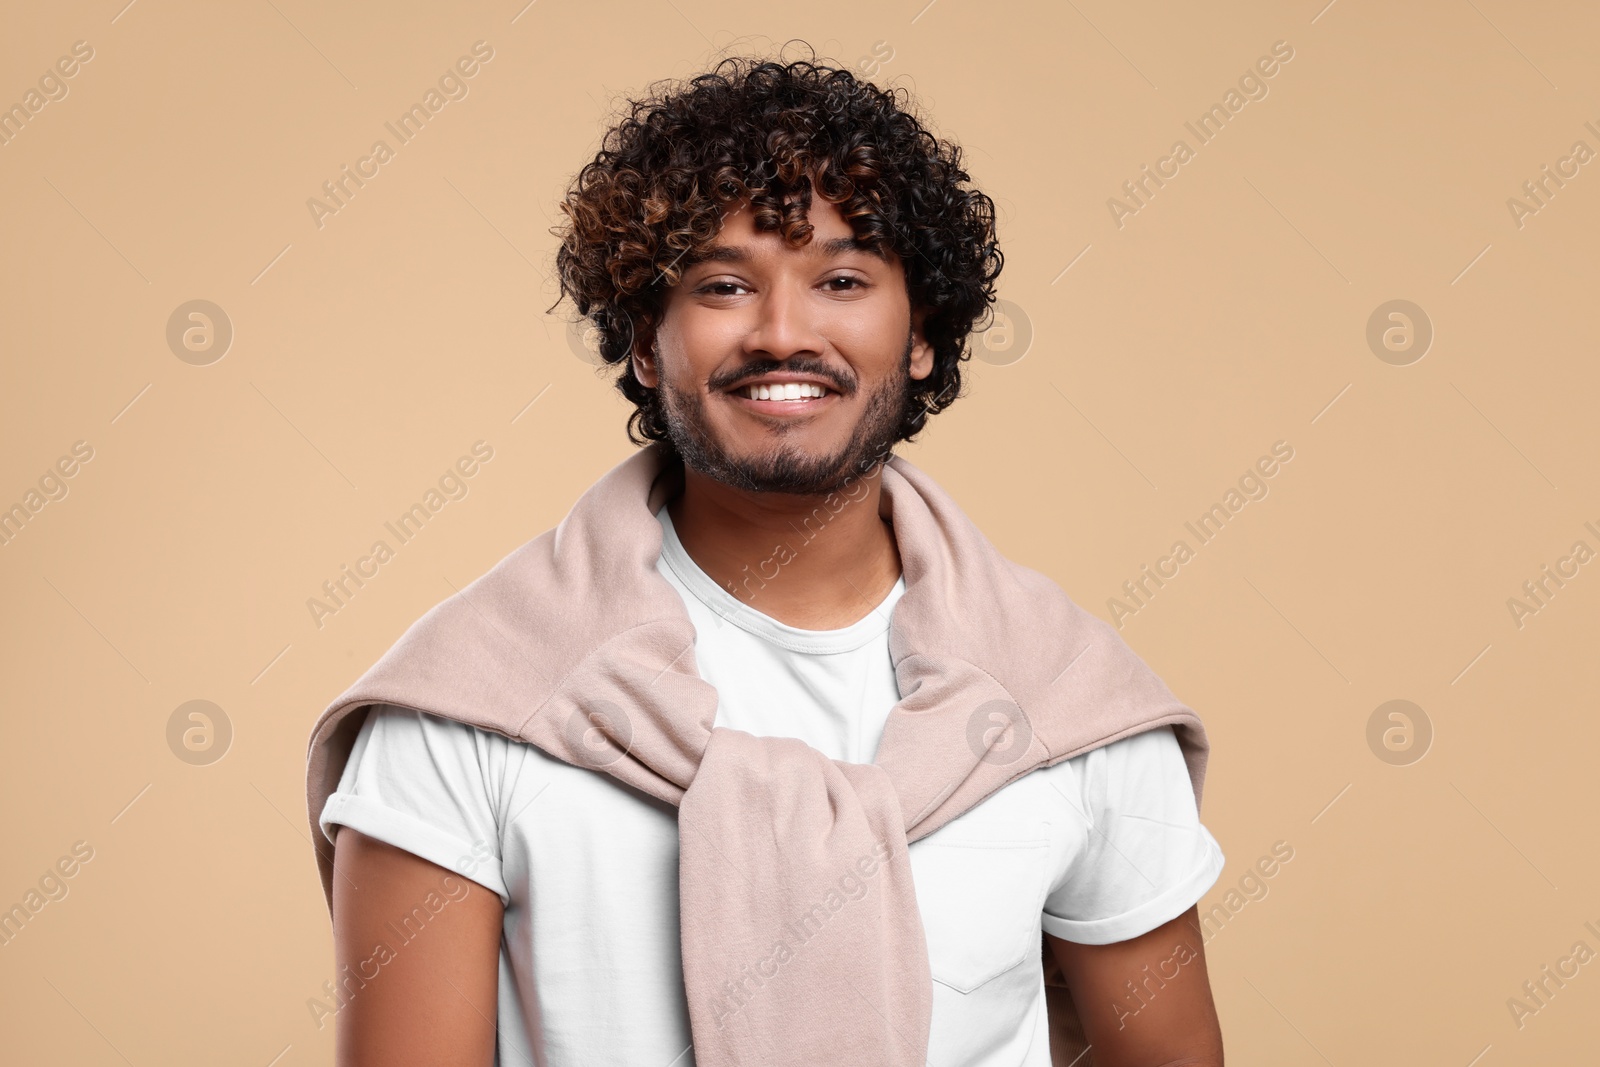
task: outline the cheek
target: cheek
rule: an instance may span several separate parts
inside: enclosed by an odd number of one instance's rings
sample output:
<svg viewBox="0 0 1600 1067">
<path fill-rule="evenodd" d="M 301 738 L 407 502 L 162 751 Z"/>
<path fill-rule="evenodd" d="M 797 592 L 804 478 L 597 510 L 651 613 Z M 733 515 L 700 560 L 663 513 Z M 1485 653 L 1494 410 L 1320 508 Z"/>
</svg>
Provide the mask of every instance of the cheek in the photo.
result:
<svg viewBox="0 0 1600 1067">
<path fill-rule="evenodd" d="M 706 384 L 708 378 L 717 368 L 716 364 L 707 365 L 679 355 L 666 358 L 664 367 L 658 366 L 658 372 L 667 386 L 680 398 L 687 397 L 691 402 L 703 404 L 702 397 L 709 393 Z"/>
<path fill-rule="evenodd" d="M 898 374 L 905 351 L 910 329 L 909 322 L 882 313 L 868 318 L 839 323 L 829 329 L 826 335 L 837 356 L 861 379 L 879 379 Z M 913 369 L 915 369 L 915 352 L 913 352 Z"/>
<path fill-rule="evenodd" d="M 902 344 L 910 327 L 908 308 L 903 303 L 889 300 L 873 300 L 840 307 L 838 314 L 830 317 L 825 327 L 828 336 L 837 340 L 841 347 L 849 345 L 855 348 L 867 347 L 876 352 L 891 349 L 898 355 L 898 345 Z"/>
<path fill-rule="evenodd" d="M 733 316 L 714 317 L 686 315 L 660 336 L 658 343 L 657 370 L 670 373 L 677 388 L 702 387 L 708 378 L 746 359 L 742 352 L 746 332 Z"/>
</svg>

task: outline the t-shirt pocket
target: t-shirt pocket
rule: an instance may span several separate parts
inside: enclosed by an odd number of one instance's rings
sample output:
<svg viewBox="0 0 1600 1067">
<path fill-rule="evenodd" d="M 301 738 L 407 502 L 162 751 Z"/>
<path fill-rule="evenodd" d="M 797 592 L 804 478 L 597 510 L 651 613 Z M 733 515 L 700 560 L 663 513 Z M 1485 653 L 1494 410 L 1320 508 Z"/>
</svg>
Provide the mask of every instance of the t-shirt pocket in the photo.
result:
<svg viewBox="0 0 1600 1067">
<path fill-rule="evenodd" d="M 966 994 L 1030 960 L 1038 960 L 1041 950 L 1040 919 L 1045 893 L 1050 842 L 1041 825 L 1038 837 L 1014 840 L 943 839 L 935 835 L 911 844 L 909 852 L 929 955 L 933 980 Z"/>
</svg>

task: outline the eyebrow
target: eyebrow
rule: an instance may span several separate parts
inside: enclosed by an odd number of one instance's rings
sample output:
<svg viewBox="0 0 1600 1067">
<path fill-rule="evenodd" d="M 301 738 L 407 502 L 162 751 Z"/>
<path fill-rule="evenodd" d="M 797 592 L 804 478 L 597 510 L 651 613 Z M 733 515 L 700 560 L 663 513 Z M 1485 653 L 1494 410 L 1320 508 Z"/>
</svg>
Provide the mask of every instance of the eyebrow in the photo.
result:
<svg viewBox="0 0 1600 1067">
<path fill-rule="evenodd" d="M 887 256 L 881 245 L 859 245 L 854 237 L 846 236 L 811 243 L 805 251 L 814 256 L 830 257 L 851 253 L 863 253 L 887 261 Z M 744 246 L 715 244 L 698 254 L 691 253 L 685 257 L 685 270 L 703 262 L 745 264 L 753 259 Z"/>
</svg>

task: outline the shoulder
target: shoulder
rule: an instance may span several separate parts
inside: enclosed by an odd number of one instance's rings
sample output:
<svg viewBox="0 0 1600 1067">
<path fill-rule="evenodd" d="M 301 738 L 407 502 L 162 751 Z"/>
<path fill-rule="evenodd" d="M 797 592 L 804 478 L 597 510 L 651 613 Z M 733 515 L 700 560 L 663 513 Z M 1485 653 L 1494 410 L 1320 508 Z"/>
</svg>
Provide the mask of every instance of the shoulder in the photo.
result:
<svg viewBox="0 0 1600 1067">
<path fill-rule="evenodd" d="M 1173 763 L 1183 765 L 1182 750 L 1171 724 L 1162 723 L 1105 743 L 1042 768 L 1039 773 L 1068 775 L 1075 771 L 1079 774 L 1114 769 L 1124 773 L 1157 771 Z"/>
<path fill-rule="evenodd" d="M 1049 783 L 1092 825 L 1098 823 L 1103 811 L 1195 806 L 1192 783 L 1181 747 L 1171 724 L 1163 724 L 1128 735 L 1041 768 L 1028 775 Z"/>
<path fill-rule="evenodd" d="M 493 792 L 491 786 L 503 779 L 507 768 L 518 763 L 530 746 L 494 731 L 460 720 L 406 706 L 382 703 L 370 705 L 347 762 L 340 789 L 354 780 L 369 788 L 391 792 L 414 787 L 422 780 L 441 780 L 458 786 L 472 784 L 481 792 Z"/>
<path fill-rule="evenodd" d="M 378 743 L 387 748 L 406 749 L 422 749 L 445 748 L 478 750 L 505 746 L 513 743 L 510 737 L 454 718 L 401 705 L 378 703 L 368 707 L 357 745 Z"/>
</svg>

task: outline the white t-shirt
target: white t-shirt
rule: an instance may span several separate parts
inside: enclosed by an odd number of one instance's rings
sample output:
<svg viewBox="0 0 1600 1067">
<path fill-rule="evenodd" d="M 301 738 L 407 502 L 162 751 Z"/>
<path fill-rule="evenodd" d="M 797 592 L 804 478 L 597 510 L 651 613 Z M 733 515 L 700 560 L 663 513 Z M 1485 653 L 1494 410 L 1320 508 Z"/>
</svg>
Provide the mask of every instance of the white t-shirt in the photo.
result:
<svg viewBox="0 0 1600 1067">
<path fill-rule="evenodd" d="M 499 967 L 497 1064 L 547 1064 L 551 1067 L 691 1067 L 694 1061 L 680 959 L 676 809 L 600 771 L 570 765 L 526 743 L 445 718 L 387 705 L 371 708 L 319 823 L 330 842 L 342 824 L 450 869 L 498 894 L 505 908 Z M 1050 1067 L 1039 931 L 1079 943 L 1104 944 L 1133 938 L 1181 914 L 1214 884 L 1225 863 L 1220 847 L 1198 818 L 1192 787 L 1175 734 L 1163 725 L 1022 776 L 908 849 L 934 980 L 928 1062 L 936 1067 Z M 758 735 L 797 737 L 834 760 L 872 762 L 889 712 L 900 697 L 888 650 L 889 615 L 906 588 L 903 576 L 879 607 L 843 629 L 817 631 L 788 627 L 718 586 L 685 552 L 663 506 L 664 545 L 657 569 L 680 593 L 696 629 L 695 664 L 720 697 L 715 723 Z"/>
</svg>

